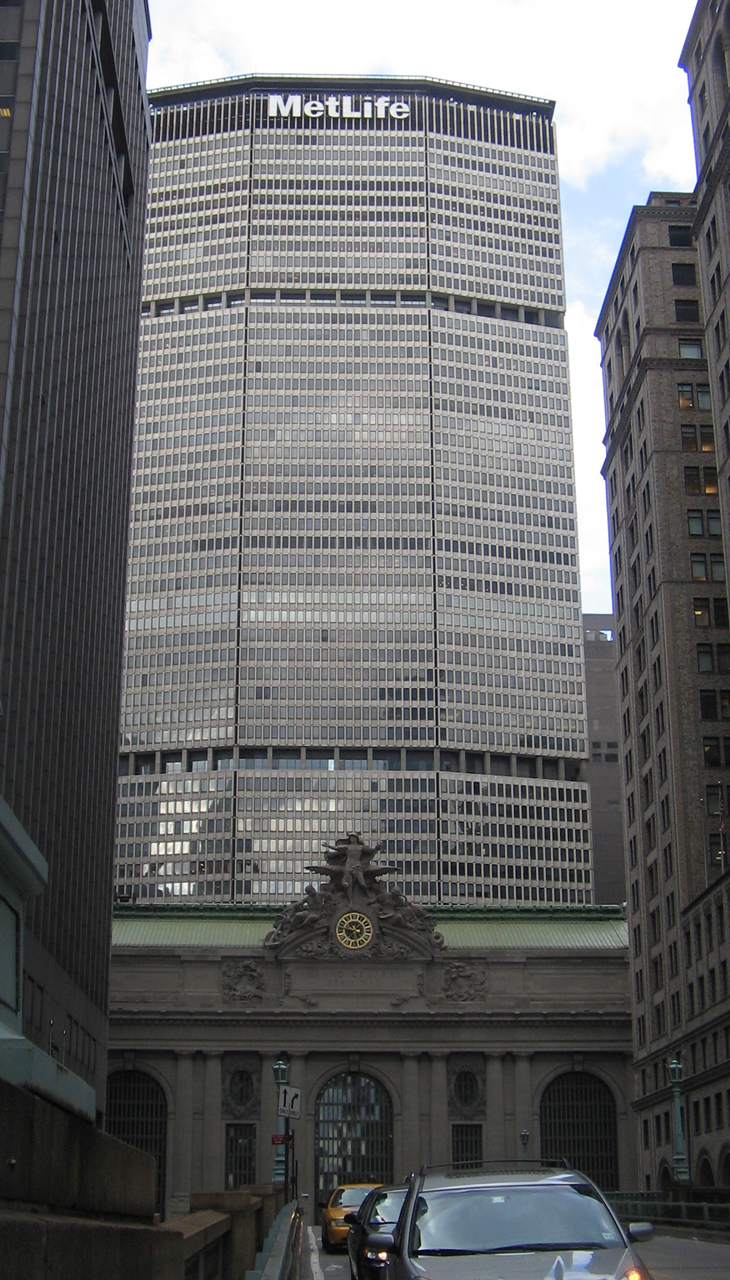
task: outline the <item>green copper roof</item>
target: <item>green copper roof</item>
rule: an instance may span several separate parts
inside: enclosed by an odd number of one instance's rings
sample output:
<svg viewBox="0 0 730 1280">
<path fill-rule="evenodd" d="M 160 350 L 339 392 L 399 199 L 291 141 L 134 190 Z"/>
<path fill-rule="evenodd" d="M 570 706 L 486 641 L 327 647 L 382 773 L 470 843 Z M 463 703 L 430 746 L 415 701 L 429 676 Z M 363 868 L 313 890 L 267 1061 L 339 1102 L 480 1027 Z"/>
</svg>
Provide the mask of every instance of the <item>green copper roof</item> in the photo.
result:
<svg viewBox="0 0 730 1280">
<path fill-rule="evenodd" d="M 443 933 L 448 949 L 522 950 L 561 949 L 624 949 L 628 947 L 628 925 L 622 917 L 582 916 L 578 913 L 555 916 L 547 911 L 541 914 L 512 914 L 458 918 L 455 914 L 443 919 L 434 912 L 434 924 Z"/>
<path fill-rule="evenodd" d="M 443 934 L 449 950 L 579 950 L 583 949 L 620 950 L 628 948 L 628 926 L 619 907 L 566 909 L 441 909 L 430 912 L 435 927 Z M 161 906 L 152 908 L 136 907 L 123 908 L 114 915 L 112 943 L 114 947 L 209 948 L 244 948 L 261 946 L 279 913 L 273 910 L 239 908 L 234 906 L 177 908 Z"/>
<path fill-rule="evenodd" d="M 144 916 L 127 915 L 113 921 L 112 943 L 114 947 L 229 948 L 244 948 L 260 946 L 273 925 L 275 917 L 249 919 L 240 917 L 227 919 L 216 916 L 167 916 L 164 912 L 157 915 L 151 913 Z"/>
</svg>

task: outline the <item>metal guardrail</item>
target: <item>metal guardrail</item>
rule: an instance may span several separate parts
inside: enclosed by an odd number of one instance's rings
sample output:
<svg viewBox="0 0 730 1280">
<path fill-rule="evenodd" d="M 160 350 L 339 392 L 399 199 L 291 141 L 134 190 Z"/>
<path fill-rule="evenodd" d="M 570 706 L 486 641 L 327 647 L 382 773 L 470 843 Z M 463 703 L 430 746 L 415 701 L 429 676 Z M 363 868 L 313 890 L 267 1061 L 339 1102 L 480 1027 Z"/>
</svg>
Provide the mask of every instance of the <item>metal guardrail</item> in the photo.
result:
<svg viewBox="0 0 730 1280">
<path fill-rule="evenodd" d="M 608 1200 L 623 1223 L 631 1221 L 647 1220 L 655 1224 L 697 1226 L 730 1231 L 730 1204 L 710 1203 L 703 1201 L 668 1201 L 661 1198 L 663 1193 L 615 1194 L 610 1196 Z"/>
<path fill-rule="evenodd" d="M 245 1280 L 289 1280 L 296 1242 L 301 1222 L 301 1213 L 296 1202 L 291 1202 L 280 1211 L 273 1223 L 261 1250 L 256 1256 L 254 1268 L 246 1272 Z"/>
</svg>

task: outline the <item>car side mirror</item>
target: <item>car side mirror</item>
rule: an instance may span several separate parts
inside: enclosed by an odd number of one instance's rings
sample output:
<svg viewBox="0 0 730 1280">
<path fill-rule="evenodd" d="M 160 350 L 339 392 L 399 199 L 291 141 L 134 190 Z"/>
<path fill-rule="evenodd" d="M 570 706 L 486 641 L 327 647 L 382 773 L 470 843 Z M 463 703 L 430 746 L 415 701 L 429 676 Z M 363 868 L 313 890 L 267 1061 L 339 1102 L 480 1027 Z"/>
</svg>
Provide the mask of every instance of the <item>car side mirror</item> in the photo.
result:
<svg viewBox="0 0 730 1280">
<path fill-rule="evenodd" d="M 393 1233 L 372 1233 L 367 1236 L 366 1245 L 367 1251 L 376 1254 L 384 1254 L 391 1252 L 395 1249 L 395 1238 Z"/>
<path fill-rule="evenodd" d="M 357 1213 L 353 1212 L 347 1212 L 344 1217 L 344 1222 L 348 1225 L 353 1226 L 357 1225 L 358 1221 L 358 1217 Z"/>
<path fill-rule="evenodd" d="M 633 1222 L 629 1224 L 628 1233 L 631 1240 L 638 1242 L 649 1240 L 653 1237 L 654 1231 L 654 1227 L 651 1223 L 645 1222 Z"/>
</svg>

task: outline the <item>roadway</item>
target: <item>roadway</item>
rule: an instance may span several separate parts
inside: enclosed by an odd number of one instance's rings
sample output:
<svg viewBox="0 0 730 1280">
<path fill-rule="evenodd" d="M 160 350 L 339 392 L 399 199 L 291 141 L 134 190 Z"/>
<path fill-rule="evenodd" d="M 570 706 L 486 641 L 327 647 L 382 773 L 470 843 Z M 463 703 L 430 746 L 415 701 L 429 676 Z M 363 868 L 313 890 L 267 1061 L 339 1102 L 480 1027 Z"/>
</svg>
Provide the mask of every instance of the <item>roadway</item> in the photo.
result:
<svg viewBox="0 0 730 1280">
<path fill-rule="evenodd" d="M 730 1243 L 701 1240 L 688 1236 L 672 1236 L 657 1234 L 654 1239 L 641 1246 L 639 1253 L 655 1280 L 727 1280 L 730 1276 Z"/>
</svg>

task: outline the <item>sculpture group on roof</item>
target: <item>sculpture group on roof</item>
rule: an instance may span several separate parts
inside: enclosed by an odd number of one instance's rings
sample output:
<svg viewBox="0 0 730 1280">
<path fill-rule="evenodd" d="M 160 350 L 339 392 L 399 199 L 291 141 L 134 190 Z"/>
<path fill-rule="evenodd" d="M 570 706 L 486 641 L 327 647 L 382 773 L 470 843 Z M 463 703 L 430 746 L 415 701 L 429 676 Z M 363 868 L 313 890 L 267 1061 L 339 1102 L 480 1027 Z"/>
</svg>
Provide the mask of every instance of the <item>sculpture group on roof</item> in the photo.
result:
<svg viewBox="0 0 730 1280">
<path fill-rule="evenodd" d="M 426 911 L 419 905 L 411 902 L 396 888 L 387 889 L 382 877 L 394 876 L 398 869 L 392 864 L 373 865 L 373 860 L 384 851 L 384 844 L 367 846 L 359 834 L 350 833 L 323 850 L 325 862 L 308 865 L 307 870 L 318 878 L 319 886 L 309 883 L 303 898 L 287 907 L 266 940 L 268 946 L 277 947 L 296 935 L 309 936 L 327 931 L 344 909 L 357 909 L 367 911 L 386 932 L 399 931 L 411 936 L 418 935 L 432 946 L 442 946 L 443 940 L 433 927 Z"/>
</svg>

